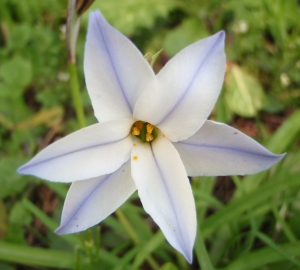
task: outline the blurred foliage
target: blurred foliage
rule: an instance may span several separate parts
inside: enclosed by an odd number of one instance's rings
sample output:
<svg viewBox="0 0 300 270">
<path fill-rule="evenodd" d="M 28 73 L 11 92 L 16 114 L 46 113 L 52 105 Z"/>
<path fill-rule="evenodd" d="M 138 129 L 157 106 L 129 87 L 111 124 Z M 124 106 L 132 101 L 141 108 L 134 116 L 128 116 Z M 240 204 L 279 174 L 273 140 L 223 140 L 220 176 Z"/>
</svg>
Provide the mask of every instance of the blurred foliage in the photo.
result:
<svg viewBox="0 0 300 270">
<path fill-rule="evenodd" d="M 241 178 L 232 176 L 234 187 L 229 190 L 231 199 L 229 203 L 222 197 L 213 196 L 216 180 L 211 178 L 195 178 L 192 184 L 196 202 L 199 227 L 206 239 L 211 263 L 219 269 L 298 269 L 300 252 L 299 246 L 300 174 L 299 136 L 300 132 L 300 75 L 300 24 L 299 17 L 300 3 L 296 0 L 129 0 L 96 0 L 88 10 L 100 9 L 111 24 L 130 37 L 143 53 L 155 53 L 165 48 L 153 67 L 157 72 L 170 57 L 193 42 L 223 29 L 226 33 L 227 69 L 223 91 L 212 115 L 214 119 L 230 122 L 242 129 L 250 122 L 250 134 L 258 137 L 269 149 L 278 153 L 289 151 L 282 163 L 265 172 Z M 35 178 L 17 175 L 16 169 L 46 145 L 78 128 L 71 99 L 65 44 L 65 25 L 67 10 L 67 1 L 25 0 L 0 0 L 0 269 L 15 270 L 21 264 L 47 269 L 52 268 L 65 269 L 142 269 L 149 261 L 145 262 L 150 254 L 163 270 L 188 269 L 198 269 L 202 262 L 198 240 L 196 241 L 194 263 L 189 267 L 184 259 L 166 243 L 165 239 L 141 207 L 136 194 L 121 207 L 130 224 L 134 227 L 140 244 L 136 247 L 126 229 L 116 216 L 112 215 L 101 223 L 101 235 L 95 227 L 79 236 L 73 235 L 62 237 L 53 233 L 59 222 L 62 205 L 67 189 L 64 184 L 43 183 Z M 85 87 L 82 64 L 88 12 L 83 15 L 77 50 L 79 75 L 83 101 L 88 124 L 94 123 L 95 119 Z"/>
</svg>

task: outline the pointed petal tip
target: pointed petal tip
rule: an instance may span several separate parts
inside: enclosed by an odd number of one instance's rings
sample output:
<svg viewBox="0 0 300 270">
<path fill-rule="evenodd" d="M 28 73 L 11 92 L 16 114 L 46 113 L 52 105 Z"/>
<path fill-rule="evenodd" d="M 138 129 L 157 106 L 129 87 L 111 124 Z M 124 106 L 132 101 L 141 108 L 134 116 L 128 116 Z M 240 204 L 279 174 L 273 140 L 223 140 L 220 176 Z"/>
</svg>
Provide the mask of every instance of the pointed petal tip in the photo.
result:
<svg viewBox="0 0 300 270">
<path fill-rule="evenodd" d="M 54 230 L 55 233 L 59 235 L 63 235 L 64 233 L 63 234 L 62 229 L 60 225 L 58 228 Z"/>
<path fill-rule="evenodd" d="M 218 32 L 213 36 L 216 36 L 216 42 L 224 43 L 225 41 L 226 36 L 226 32 L 223 30 L 222 30 Z"/>
<path fill-rule="evenodd" d="M 94 10 L 92 11 L 91 11 L 89 16 L 91 17 L 94 16 L 99 16 L 103 17 L 102 13 L 98 10 Z"/>
<path fill-rule="evenodd" d="M 276 160 L 276 162 L 274 164 L 279 162 L 285 157 L 287 153 L 282 153 L 284 154 L 274 154 L 274 156 Z"/>
<path fill-rule="evenodd" d="M 225 38 L 226 36 L 226 32 L 223 30 L 220 31 L 216 34 L 219 34 L 220 37 Z"/>
<path fill-rule="evenodd" d="M 17 169 L 17 173 L 19 174 L 23 174 L 22 171 L 23 166 L 22 166 L 18 168 Z"/>
<path fill-rule="evenodd" d="M 27 163 L 24 164 L 18 168 L 17 169 L 17 173 L 23 175 L 31 174 L 30 173 L 29 171 L 28 173 L 27 167 Z"/>
<path fill-rule="evenodd" d="M 106 21 L 102 13 L 98 10 L 93 10 L 95 11 L 91 11 L 89 17 L 89 25 L 93 25 L 91 24 L 98 22 L 96 23 L 101 23 L 102 20 Z"/>
<path fill-rule="evenodd" d="M 183 254 L 185 258 L 189 264 L 192 264 L 193 260 L 193 252 L 192 251 L 187 254 Z"/>
<path fill-rule="evenodd" d="M 74 232 L 70 231 L 67 230 L 65 225 L 60 224 L 60 225 L 56 230 L 55 228 L 54 232 L 59 235 L 63 235 L 72 233 Z"/>
<path fill-rule="evenodd" d="M 287 153 L 282 153 L 284 154 L 275 154 L 278 156 L 279 160 L 279 161 L 285 157 Z"/>
</svg>

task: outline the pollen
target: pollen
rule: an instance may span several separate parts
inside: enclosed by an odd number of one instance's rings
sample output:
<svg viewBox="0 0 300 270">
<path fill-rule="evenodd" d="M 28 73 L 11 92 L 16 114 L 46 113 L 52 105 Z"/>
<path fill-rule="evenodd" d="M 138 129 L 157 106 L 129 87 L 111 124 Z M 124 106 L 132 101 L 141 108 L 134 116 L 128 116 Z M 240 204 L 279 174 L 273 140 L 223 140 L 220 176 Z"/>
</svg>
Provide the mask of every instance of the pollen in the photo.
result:
<svg viewBox="0 0 300 270">
<path fill-rule="evenodd" d="M 131 128 L 131 134 L 140 139 L 142 143 L 151 142 L 158 136 L 158 128 L 148 122 L 141 121 L 139 120 L 134 123 Z"/>
<path fill-rule="evenodd" d="M 139 135 L 140 135 L 140 129 L 139 129 L 135 126 L 134 128 L 133 126 L 132 133 L 132 134 L 136 136 Z"/>
<path fill-rule="evenodd" d="M 146 133 L 146 141 L 149 142 L 153 140 L 154 138 L 154 136 L 152 134 L 148 133 Z"/>
<path fill-rule="evenodd" d="M 147 124 L 146 129 L 147 129 L 147 133 L 150 133 L 151 134 L 154 128 L 154 126 L 150 124 Z"/>
<path fill-rule="evenodd" d="M 133 160 L 138 160 L 138 156 L 133 156 Z"/>
</svg>

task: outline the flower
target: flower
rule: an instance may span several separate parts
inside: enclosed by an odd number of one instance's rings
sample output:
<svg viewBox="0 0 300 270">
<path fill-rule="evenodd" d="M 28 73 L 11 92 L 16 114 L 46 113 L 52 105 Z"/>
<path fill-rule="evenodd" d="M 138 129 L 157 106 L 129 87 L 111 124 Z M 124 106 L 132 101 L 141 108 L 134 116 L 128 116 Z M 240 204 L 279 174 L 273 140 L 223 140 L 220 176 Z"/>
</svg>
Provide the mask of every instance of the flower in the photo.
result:
<svg viewBox="0 0 300 270">
<path fill-rule="evenodd" d="M 143 56 L 129 40 L 106 22 L 100 12 L 92 12 L 90 16 L 84 59 L 84 67 L 87 87 L 97 119 L 100 123 L 84 128 L 71 134 L 47 147 L 17 171 L 22 174 L 30 174 L 55 182 L 73 182 L 67 195 L 60 225 L 56 232 L 60 234 L 79 232 L 98 223 L 112 213 L 130 197 L 133 192 L 137 189 L 144 208 L 152 217 L 160 228 L 171 245 L 183 254 L 188 261 L 192 262 L 192 251 L 196 234 L 196 214 L 193 196 L 188 176 L 243 174 L 256 173 L 269 167 L 282 159 L 283 155 L 275 155 L 253 140 L 239 131 L 226 125 L 207 120 L 221 90 L 225 71 L 225 60 L 224 47 L 225 33 L 221 32 L 193 44 L 184 49 L 168 62 L 156 76 Z"/>
</svg>

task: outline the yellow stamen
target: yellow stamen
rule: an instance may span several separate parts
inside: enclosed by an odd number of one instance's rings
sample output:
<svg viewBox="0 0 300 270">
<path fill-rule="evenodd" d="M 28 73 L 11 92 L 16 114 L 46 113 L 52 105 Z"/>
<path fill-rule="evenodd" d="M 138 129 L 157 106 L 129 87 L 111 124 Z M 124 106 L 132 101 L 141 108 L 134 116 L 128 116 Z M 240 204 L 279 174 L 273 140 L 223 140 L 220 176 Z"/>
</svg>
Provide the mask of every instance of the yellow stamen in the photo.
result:
<svg viewBox="0 0 300 270">
<path fill-rule="evenodd" d="M 148 133 L 146 133 L 146 141 L 149 142 L 153 140 L 154 138 L 154 136 L 152 134 Z"/>
<path fill-rule="evenodd" d="M 147 124 L 146 129 L 147 129 L 147 133 L 150 133 L 151 134 L 154 128 L 154 126 L 150 124 Z"/>
<path fill-rule="evenodd" d="M 136 121 L 138 122 L 134 122 L 136 123 L 134 124 L 137 129 L 141 130 L 143 125 L 144 124 L 140 121 Z"/>
<path fill-rule="evenodd" d="M 140 129 L 139 129 L 136 127 L 134 127 L 132 131 L 132 134 L 137 136 L 138 135 L 140 134 Z"/>
<path fill-rule="evenodd" d="M 138 158 L 138 156 L 133 156 L 133 160 L 137 160 Z"/>
</svg>

